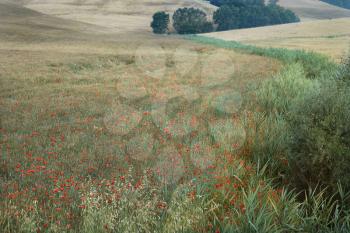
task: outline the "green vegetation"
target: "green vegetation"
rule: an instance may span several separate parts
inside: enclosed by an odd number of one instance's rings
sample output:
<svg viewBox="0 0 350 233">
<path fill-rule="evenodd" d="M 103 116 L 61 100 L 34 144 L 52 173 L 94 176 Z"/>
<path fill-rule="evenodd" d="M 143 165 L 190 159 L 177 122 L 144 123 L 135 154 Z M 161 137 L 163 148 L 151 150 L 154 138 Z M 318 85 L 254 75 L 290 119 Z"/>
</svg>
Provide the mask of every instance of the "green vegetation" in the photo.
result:
<svg viewBox="0 0 350 233">
<path fill-rule="evenodd" d="M 327 211 L 329 218 L 307 226 L 300 225 L 303 232 L 349 232 L 349 222 L 344 220 L 349 218 L 349 200 L 344 200 L 341 194 L 336 194 L 341 186 L 340 192 L 349 192 L 350 143 L 349 139 L 350 125 L 350 106 L 349 59 L 345 60 L 340 66 L 334 64 L 324 57 L 317 54 L 283 49 L 260 48 L 243 44 L 196 36 L 188 38 L 203 43 L 207 43 L 244 52 L 274 57 L 286 62 L 287 66 L 277 75 L 271 79 L 264 82 L 256 89 L 254 96 L 249 102 L 251 114 L 247 114 L 246 123 L 251 145 L 247 145 L 248 155 L 254 163 L 268 164 L 269 176 L 274 178 L 277 185 L 303 192 L 310 189 L 315 191 L 311 192 L 319 206 L 312 212 L 307 212 L 313 216 L 304 217 L 303 221 L 310 217 L 317 219 Z M 337 210 L 332 209 L 336 206 L 344 210 L 343 214 L 338 215 Z M 303 200 L 307 203 L 311 197 L 306 195 Z M 339 216 L 343 217 L 344 223 L 337 222 Z M 325 204 L 328 210 L 321 208 L 321 203 Z"/>
<path fill-rule="evenodd" d="M 334 5 L 348 9 L 350 9 L 350 1 L 346 0 L 321 0 L 321 1 Z"/>
<path fill-rule="evenodd" d="M 300 63 L 303 67 L 308 78 L 312 78 L 323 77 L 331 74 L 337 71 L 337 65 L 331 61 L 329 57 L 316 53 L 312 52 L 308 52 L 301 50 L 292 50 L 281 48 L 264 48 L 251 45 L 248 45 L 233 41 L 226 41 L 219 39 L 210 38 L 202 36 L 195 36 L 187 36 L 186 38 L 202 43 L 207 44 L 213 45 L 219 47 L 229 49 L 234 49 L 242 53 L 255 54 L 255 55 L 271 57 L 279 60 L 285 63 L 285 64 Z"/>
<path fill-rule="evenodd" d="M 289 23 L 294 22 L 298 22 L 301 20 L 291 11 L 283 8 L 273 3 L 265 5 L 264 1 L 249 1 L 233 0 L 229 1 L 225 1 L 213 2 L 213 4 L 218 5 L 219 9 L 215 12 L 213 17 L 214 21 L 218 26 L 218 31 L 228 30 L 240 28 L 246 28 L 263 26 L 270 25 Z"/>
<path fill-rule="evenodd" d="M 239 51 L 238 57 L 250 60 L 240 66 L 250 67 L 252 63 L 264 62 L 264 58 L 244 54 L 253 54 L 279 59 L 286 66 L 271 78 L 245 89 L 242 112 L 231 114 L 222 111 L 223 103 L 218 110 L 212 104 L 223 100 L 209 97 L 223 86 L 231 93 L 237 85 L 237 80 L 214 84 L 204 89 L 203 98 L 192 102 L 185 98 L 172 98 L 165 110 L 173 128 L 163 126 L 151 112 L 152 99 L 135 91 L 135 85 L 162 87 L 166 90 L 179 88 L 173 81 L 183 82 L 189 80 L 197 85 L 198 80 L 188 75 L 183 79 L 160 80 L 143 76 L 145 84 L 139 84 L 135 76 L 127 76 L 122 86 L 110 73 L 141 72 L 133 68 L 137 60 L 132 53 L 123 56 L 85 57 L 64 62 L 40 64 L 39 73 L 31 73 L 30 78 L 35 77 L 31 83 L 17 82 L 22 72 L 6 71 L 10 78 L 6 87 L 16 88 L 17 92 L 5 90 L 4 97 L 3 148 L 0 172 L 3 182 L 1 191 L 0 228 L 5 232 L 150 232 L 154 233 L 237 232 L 278 232 L 345 233 L 350 231 L 349 158 L 349 79 L 349 59 L 345 60 L 341 66 L 331 62 L 327 57 L 314 53 L 281 49 L 267 49 L 198 36 L 187 36 L 190 40 L 202 43 L 193 47 L 205 58 L 218 47 L 216 60 L 232 49 Z M 165 182 L 157 172 L 159 167 L 164 169 L 176 178 L 176 170 L 182 173 L 174 182 Z M 124 130 L 131 129 L 124 136 L 114 122 L 127 119 L 130 109 L 134 111 L 127 124 L 120 126 Z M 202 125 L 183 137 L 178 136 L 180 127 L 185 130 L 194 128 L 196 121 Z M 202 170 L 194 163 L 204 161 L 209 155 L 213 158 Z M 66 79 L 52 81 L 58 69 Z M 210 68 L 220 66 L 222 62 L 212 59 Z M 246 134 L 243 143 L 238 139 L 242 130 Z M 173 121 L 178 111 L 182 113 L 179 122 Z M 180 55 L 193 57 L 192 49 Z M 52 76 L 41 80 L 43 70 Z M 245 79 L 251 77 L 245 73 L 234 77 Z M 184 170 L 179 169 L 178 156 L 182 159 Z M 173 67 L 172 57 L 168 57 L 167 67 Z M 183 125 L 189 112 L 191 124 Z M 114 99 L 125 101 L 123 105 L 113 103 Z M 167 97 L 165 91 L 161 96 L 160 103 Z M 154 63 L 137 65 L 154 67 Z M 43 96 L 50 96 L 51 101 L 47 102 Z M 213 78 L 221 74 L 216 69 Z M 145 153 L 150 160 L 142 160 Z M 187 95 L 193 97 L 192 88 Z M 193 73 L 200 72 L 197 66 Z M 174 148 L 166 151 L 170 144 Z M 152 53 L 152 47 L 145 54 Z M 124 98 L 117 98 L 120 92 Z M 174 157 L 166 158 L 174 152 Z"/>
<path fill-rule="evenodd" d="M 215 0 L 210 3 L 220 7 L 214 12 L 213 21 L 217 26 L 218 31 L 228 30 L 240 28 L 246 28 L 289 23 L 301 21 L 292 11 L 283 8 L 276 4 L 276 1 L 270 1 L 268 5 L 265 5 L 264 1 L 256 0 Z M 206 13 L 200 9 L 192 8 L 180 8 L 173 14 L 173 25 L 176 31 L 180 34 L 191 34 L 211 32 L 214 30 L 214 26 L 212 22 L 208 21 Z M 161 15 L 158 11 L 153 17 L 152 26 L 154 33 L 164 33 L 168 21 L 165 14 Z M 158 21 L 163 21 L 162 26 L 158 26 Z M 159 19 L 160 16 L 166 19 Z M 163 29 L 158 29 L 160 27 Z"/>
<path fill-rule="evenodd" d="M 213 24 L 207 21 L 207 16 L 205 12 L 199 9 L 191 8 L 178 8 L 180 9 L 176 10 L 173 16 L 173 25 L 176 31 L 180 34 L 189 34 L 202 33 L 209 32 L 213 31 Z"/>
<path fill-rule="evenodd" d="M 156 12 L 153 16 L 153 21 L 151 22 L 151 26 L 153 30 L 154 33 L 159 34 L 163 34 L 167 32 L 168 30 L 169 18 L 169 14 L 168 14 L 163 11 L 159 12 Z"/>
</svg>

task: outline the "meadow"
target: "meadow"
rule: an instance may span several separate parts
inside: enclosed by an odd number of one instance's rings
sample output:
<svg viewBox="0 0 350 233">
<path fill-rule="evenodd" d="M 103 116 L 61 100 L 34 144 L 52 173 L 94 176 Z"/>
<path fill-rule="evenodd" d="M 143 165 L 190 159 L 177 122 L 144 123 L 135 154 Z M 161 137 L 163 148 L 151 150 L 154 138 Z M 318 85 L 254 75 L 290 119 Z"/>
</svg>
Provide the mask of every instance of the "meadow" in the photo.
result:
<svg viewBox="0 0 350 233">
<path fill-rule="evenodd" d="M 0 229 L 5 232 L 216 232 L 350 232 L 349 197 L 349 135 L 350 123 L 349 61 L 345 59 L 338 63 L 326 56 L 311 52 L 274 48 L 264 48 L 200 36 L 155 36 L 142 32 L 138 34 L 122 33 L 112 34 L 107 29 L 88 24 L 50 16 L 14 6 L 0 4 L 2 12 L 0 27 L 0 144 L 1 148 L 0 177 Z"/>
</svg>

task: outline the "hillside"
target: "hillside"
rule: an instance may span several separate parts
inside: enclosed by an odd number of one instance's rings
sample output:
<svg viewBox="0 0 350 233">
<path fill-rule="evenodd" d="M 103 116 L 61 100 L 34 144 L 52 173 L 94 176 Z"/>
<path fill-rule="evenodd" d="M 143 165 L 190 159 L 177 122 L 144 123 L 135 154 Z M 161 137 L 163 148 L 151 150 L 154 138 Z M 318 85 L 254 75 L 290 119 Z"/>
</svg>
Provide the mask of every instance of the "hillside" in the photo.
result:
<svg viewBox="0 0 350 233">
<path fill-rule="evenodd" d="M 279 0 L 279 4 L 282 6 L 292 10 L 300 17 L 302 21 L 306 21 L 318 19 L 332 19 L 337 18 L 350 17 L 350 11 L 336 6 L 325 3 L 318 0 Z"/>
<path fill-rule="evenodd" d="M 350 198 L 350 140 L 350 84 L 348 85 L 350 67 L 336 65 L 326 57 L 315 54 L 284 49 L 268 49 L 199 36 L 157 35 L 150 32 L 149 22 L 154 11 L 162 10 L 173 11 L 176 7 L 190 6 L 204 8 L 209 13 L 215 9 L 199 0 L 0 0 L 0 228 L 2 233 L 23 232 L 68 232 L 72 233 L 117 232 L 189 233 L 232 232 L 324 232 L 332 233 L 350 232 L 350 214 L 348 202 Z M 263 46 L 305 47 L 338 57 L 349 42 L 349 17 L 269 27 L 215 33 L 206 35 L 230 40 L 236 40 Z"/>
<path fill-rule="evenodd" d="M 317 20 L 313 21 L 289 24 L 263 27 L 258 28 L 234 30 L 230 31 L 218 32 L 206 34 L 206 36 L 220 39 L 238 41 L 259 46 L 292 48 L 310 50 L 326 54 L 331 56 L 337 59 L 343 56 L 349 48 L 350 38 L 350 33 L 348 29 L 350 28 L 350 18 L 340 18 L 342 19 L 324 20 Z"/>
<path fill-rule="evenodd" d="M 108 28 L 113 32 L 142 31 L 150 31 L 150 26 L 151 18 L 154 12 L 161 10 L 172 12 L 180 7 L 194 7 L 203 9 L 210 15 L 215 9 L 215 7 L 201 0 L 117 0 L 43 0 L 31 1 L 15 0 L 16 3 L 23 5 L 28 8 L 47 14 L 60 17 L 66 19 L 75 20 L 101 26 Z"/>
</svg>

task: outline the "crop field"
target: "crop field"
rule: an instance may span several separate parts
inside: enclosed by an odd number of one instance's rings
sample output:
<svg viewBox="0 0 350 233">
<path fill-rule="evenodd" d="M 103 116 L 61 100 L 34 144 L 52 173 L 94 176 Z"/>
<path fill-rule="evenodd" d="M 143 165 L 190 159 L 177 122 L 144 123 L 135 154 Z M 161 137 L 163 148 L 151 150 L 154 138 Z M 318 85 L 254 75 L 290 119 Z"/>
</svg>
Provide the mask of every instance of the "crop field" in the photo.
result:
<svg viewBox="0 0 350 233">
<path fill-rule="evenodd" d="M 59 19 L 19 8 L 11 7 L 16 14 L 8 13 L 1 23 L 0 57 L 1 115 L 1 205 L 7 207 L 6 216 L 21 215 L 34 208 L 40 213 L 40 225 L 35 215 L 25 217 L 29 222 L 25 229 L 16 229 L 20 231 L 43 230 L 54 228 L 68 230 L 77 226 L 85 204 L 82 199 L 93 185 L 99 187 L 103 183 L 127 176 L 130 165 L 138 179 L 142 177 L 143 171 L 149 169 L 160 185 L 186 184 L 203 172 L 214 172 L 219 160 L 234 156 L 244 146 L 246 135 L 240 118 L 245 98 L 257 83 L 269 77 L 280 69 L 280 64 L 277 60 L 253 55 L 246 55 L 208 45 L 203 45 L 182 39 L 154 37 L 146 34 L 130 37 L 125 34 L 99 36 L 94 26 L 68 21 L 59 26 Z M 24 18 L 15 18 L 20 11 Z M 39 225 L 31 226 L 29 221 L 34 221 Z M 31 33 L 22 30 L 30 27 Z M 219 157 L 220 153 L 228 157 Z M 64 217 L 60 211 L 66 211 Z"/>
<path fill-rule="evenodd" d="M 210 16 L 216 8 L 204 1 L 200 0 L 125 0 L 47 0 L 33 1 L 13 0 L 28 8 L 47 14 L 66 19 L 74 20 L 100 26 L 102 28 L 107 31 L 114 32 L 141 32 L 150 31 L 150 25 L 152 14 L 158 10 L 163 10 L 167 12 L 172 12 L 180 7 L 197 7 L 205 10 Z"/>
<path fill-rule="evenodd" d="M 291 10 L 295 12 L 300 17 L 302 21 L 308 21 L 322 19 L 333 19 L 346 17 L 350 17 L 350 12 L 349 10 L 331 5 L 318 0 L 279 0 L 278 4 Z"/>
<path fill-rule="evenodd" d="M 350 18 L 340 18 L 342 19 L 322 20 L 318 20 L 307 22 L 296 23 L 284 25 L 269 26 L 265 27 L 249 29 L 244 29 L 220 32 L 209 33 L 205 36 L 231 41 L 237 41 L 249 44 L 265 47 L 272 47 L 296 49 L 300 49 L 322 53 L 338 60 L 345 56 L 348 52 L 350 48 L 350 32 L 346 29 L 350 28 Z"/>
<path fill-rule="evenodd" d="M 201 7 L 210 15 L 216 8 L 203 1 L 178 0 L 174 1 L 80 1 L 64 0 L 54 1 L 0 0 L 0 231 L 5 233 L 20 232 L 100 232 L 141 233 L 213 232 L 217 233 L 246 232 L 317 232 L 322 229 L 326 232 L 346 232 L 350 225 L 347 205 L 350 195 L 341 191 L 348 188 L 347 158 L 350 105 L 347 79 L 349 63 L 339 63 L 347 48 L 349 20 L 344 18 L 331 20 L 322 26 L 318 26 L 320 21 L 208 34 L 200 36 L 154 35 L 149 32 L 150 16 L 158 9 L 169 11 L 185 6 Z M 270 48 L 275 47 L 296 48 L 320 52 L 331 57 L 305 51 Z M 320 188 L 316 181 L 320 176 L 329 189 Z M 304 180 L 305 170 L 315 172 Z M 329 154 L 342 156 L 327 160 Z M 305 186 L 310 189 L 310 193 L 303 193 Z"/>
</svg>

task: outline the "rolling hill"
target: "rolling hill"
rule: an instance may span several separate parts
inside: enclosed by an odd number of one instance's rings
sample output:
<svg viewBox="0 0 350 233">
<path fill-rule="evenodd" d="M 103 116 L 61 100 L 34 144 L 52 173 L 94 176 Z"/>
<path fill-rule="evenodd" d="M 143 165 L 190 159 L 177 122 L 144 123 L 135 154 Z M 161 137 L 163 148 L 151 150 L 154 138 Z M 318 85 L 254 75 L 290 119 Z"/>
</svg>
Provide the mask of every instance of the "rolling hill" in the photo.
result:
<svg viewBox="0 0 350 233">
<path fill-rule="evenodd" d="M 279 0 L 278 4 L 293 11 L 300 17 L 302 21 L 307 21 L 319 19 L 333 19 L 337 18 L 350 17 L 350 10 L 348 10 L 316 0 Z"/>
<path fill-rule="evenodd" d="M 154 12 L 161 10 L 172 12 L 180 7 L 194 7 L 204 9 L 209 15 L 217 8 L 201 0 L 117 0 L 39 0 L 35 1 L 27 0 L 15 0 L 15 2 L 31 9 L 47 14 L 67 19 L 79 21 L 104 27 L 109 29 L 113 32 L 122 32 L 135 31 L 139 32 L 144 31 L 150 31 L 150 26 L 151 18 Z"/>
<path fill-rule="evenodd" d="M 323 53 L 337 59 L 343 56 L 349 50 L 350 40 L 350 18 L 339 18 L 341 19 L 325 20 L 317 20 L 305 22 L 289 24 L 246 29 L 242 29 L 204 34 L 207 36 L 232 41 L 238 41 L 249 44 L 268 47 L 280 47 L 296 49 L 303 49 Z"/>
</svg>

